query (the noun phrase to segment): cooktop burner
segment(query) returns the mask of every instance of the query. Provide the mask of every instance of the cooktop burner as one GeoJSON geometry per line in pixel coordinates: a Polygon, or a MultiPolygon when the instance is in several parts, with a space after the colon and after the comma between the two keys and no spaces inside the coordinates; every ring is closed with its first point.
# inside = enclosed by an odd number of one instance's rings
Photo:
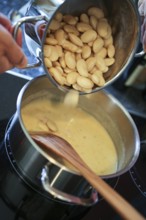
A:
{"type": "Polygon", "coordinates": [[[134,167],[130,170],[130,174],[136,186],[145,198],[146,196],[146,173],[144,169],[146,166],[146,140],[142,141],[141,142],[141,152],[137,162],[134,167]]]}
{"type": "Polygon", "coordinates": [[[1,120],[0,123],[0,147],[2,145],[5,133],[6,127],[8,123],[8,119],[4,119],[6,120],[1,120]]]}
{"type": "Polygon", "coordinates": [[[144,169],[146,166],[146,131],[146,120],[144,120],[141,118],[134,117],[134,119],[136,123],[137,127],[139,131],[141,142],[141,148],[139,157],[136,163],[130,171],[130,174],[133,181],[138,189],[142,194],[145,198],[146,196],[146,173],[144,169]]]}

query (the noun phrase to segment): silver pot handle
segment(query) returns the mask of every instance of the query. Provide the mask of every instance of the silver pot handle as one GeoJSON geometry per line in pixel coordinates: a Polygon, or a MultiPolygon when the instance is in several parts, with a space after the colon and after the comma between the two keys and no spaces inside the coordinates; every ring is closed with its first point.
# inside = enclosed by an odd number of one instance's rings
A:
{"type": "MultiPolygon", "coordinates": [[[[43,21],[43,20],[48,22],[48,21],[47,17],[43,15],[38,15],[40,16],[33,16],[23,17],[18,20],[14,25],[13,28],[14,26],[13,32],[12,34],[14,39],[16,40],[17,38],[18,31],[21,25],[25,23],[34,22],[43,21]]],[[[36,63],[28,64],[27,65],[25,68],[25,69],[30,68],[32,68],[37,67],[41,65],[41,59],[40,61],[39,57],[36,57],[38,61],[36,63]]]]}
{"type": "MultiPolygon", "coordinates": [[[[47,165],[42,169],[41,176],[41,181],[44,189],[56,198],[57,198],[64,201],[75,204],[80,205],[87,206],[91,206],[97,202],[98,201],[97,192],[93,189],[92,193],[90,198],[80,198],[67,193],[61,191],[51,186],[49,182],[48,172],[49,172],[48,166],[47,165]]],[[[60,169],[58,174],[59,176],[59,173],[63,170],[61,169],[60,169]]]]}

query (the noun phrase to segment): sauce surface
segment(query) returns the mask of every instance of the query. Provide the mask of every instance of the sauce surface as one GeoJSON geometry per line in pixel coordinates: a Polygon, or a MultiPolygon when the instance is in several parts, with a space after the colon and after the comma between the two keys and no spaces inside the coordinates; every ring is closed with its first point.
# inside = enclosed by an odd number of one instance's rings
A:
{"type": "Polygon", "coordinates": [[[28,131],[51,131],[51,130],[68,141],[75,149],[82,158],[95,173],[99,175],[105,175],[110,174],[116,172],[117,168],[117,154],[116,149],[113,142],[111,138],[104,127],[91,115],[87,112],[83,110],[79,107],[69,107],[63,104],[59,103],[54,103],[45,98],[41,99],[34,100],[22,108],[21,112],[23,121],[25,126],[28,131]]]}

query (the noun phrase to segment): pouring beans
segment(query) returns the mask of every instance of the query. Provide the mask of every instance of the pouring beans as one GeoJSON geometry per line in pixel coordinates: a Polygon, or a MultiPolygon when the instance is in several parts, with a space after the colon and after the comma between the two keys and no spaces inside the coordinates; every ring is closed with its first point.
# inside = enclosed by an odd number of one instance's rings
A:
{"type": "Polygon", "coordinates": [[[115,48],[113,43],[112,28],[104,14],[103,10],[97,7],[90,7],[85,14],[84,12],[78,16],[75,16],[58,12],[52,20],[48,28],[45,42],[44,47],[44,62],[48,71],[52,76],[57,83],[62,86],[66,86],[72,89],[83,92],[91,92],[93,88],[97,87],[101,87],[105,85],[106,81],[104,74],[108,71],[110,67],[115,61],[115,48]]]}
{"type": "Polygon", "coordinates": [[[42,1],[38,0],[34,0],[28,10],[27,17],[22,17],[15,25],[13,35],[16,40],[20,25],[25,24],[24,35],[28,49],[36,59],[34,63],[29,62],[26,68],[43,67],[43,74],[45,73],[50,81],[60,90],[67,92],[72,89],[77,91],[81,94],[92,93],[99,91],[112,83],[121,75],[134,57],[134,56],[139,44],[140,34],[140,26],[139,17],[135,6],[133,0],[126,0],[121,2],[120,0],[103,0],[99,1],[93,0],[66,0],[60,1],[48,0],[42,1]]]}

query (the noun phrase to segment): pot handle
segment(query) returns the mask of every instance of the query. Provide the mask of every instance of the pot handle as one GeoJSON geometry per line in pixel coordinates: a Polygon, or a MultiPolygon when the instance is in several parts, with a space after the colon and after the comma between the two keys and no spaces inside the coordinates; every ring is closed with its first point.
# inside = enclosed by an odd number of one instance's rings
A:
{"type": "MultiPolygon", "coordinates": [[[[16,42],[18,31],[21,25],[23,25],[25,23],[34,22],[43,21],[43,20],[48,22],[48,21],[47,17],[43,15],[38,15],[40,16],[33,16],[23,17],[21,18],[14,24],[13,29],[13,34],[12,32],[13,37],[15,40],[16,42]]],[[[38,61],[36,63],[28,64],[27,65],[25,68],[25,69],[30,68],[39,67],[41,64],[41,59],[40,61],[39,57],[36,57],[38,61]]]]}
{"type": "MultiPolygon", "coordinates": [[[[49,169],[47,165],[42,169],[41,176],[41,181],[44,189],[56,198],[57,198],[64,201],[78,205],[89,206],[90,206],[94,204],[98,201],[97,192],[93,189],[92,193],[90,198],[80,198],[75,196],[61,191],[51,186],[50,182],[49,181],[48,172],[49,174],[49,169]]],[[[62,171],[62,169],[60,169],[58,173],[58,176],[62,171]]]]}

